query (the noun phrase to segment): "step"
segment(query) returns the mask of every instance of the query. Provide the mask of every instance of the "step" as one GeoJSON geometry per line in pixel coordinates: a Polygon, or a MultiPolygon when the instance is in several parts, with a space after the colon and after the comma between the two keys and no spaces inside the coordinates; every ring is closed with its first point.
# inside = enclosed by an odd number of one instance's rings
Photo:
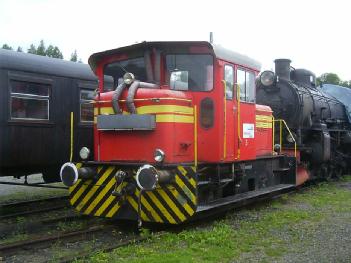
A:
{"type": "Polygon", "coordinates": [[[209,203],[205,205],[199,205],[197,208],[197,213],[199,213],[211,210],[222,207],[226,207],[228,210],[227,206],[234,206],[239,203],[249,200],[255,199],[255,198],[267,196],[272,194],[286,191],[295,187],[295,185],[293,184],[281,184],[273,186],[269,187],[258,190],[248,192],[239,194],[232,196],[226,197],[209,203]]]}

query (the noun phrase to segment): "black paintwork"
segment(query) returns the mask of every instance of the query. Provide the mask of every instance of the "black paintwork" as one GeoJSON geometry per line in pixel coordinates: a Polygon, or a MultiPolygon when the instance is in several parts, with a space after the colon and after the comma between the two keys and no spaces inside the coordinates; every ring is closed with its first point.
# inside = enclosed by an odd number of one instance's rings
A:
{"type": "Polygon", "coordinates": [[[83,146],[93,148],[92,123],[80,123],[80,88],[93,90],[97,88],[97,80],[88,65],[51,58],[0,49],[0,172],[0,176],[6,176],[11,175],[20,176],[37,172],[44,172],[48,181],[59,179],[59,167],[65,162],[69,161],[70,153],[70,112],[74,112],[74,159],[77,160],[79,156],[79,149],[83,146]],[[10,80],[16,80],[49,84],[51,93],[49,121],[12,120],[10,116],[10,80]]]}
{"type": "MultiPolygon", "coordinates": [[[[297,149],[300,153],[300,160],[311,173],[312,177],[321,177],[330,178],[335,172],[346,171],[349,167],[348,163],[351,158],[350,143],[351,134],[350,132],[351,128],[348,116],[348,106],[345,102],[316,86],[316,77],[311,71],[304,69],[295,69],[290,66],[290,60],[285,59],[275,60],[275,78],[273,84],[269,86],[265,86],[258,81],[256,89],[256,99],[257,103],[270,106],[273,111],[274,119],[283,119],[288,125],[297,144],[297,149]]],[[[294,145],[290,135],[285,128],[282,131],[282,148],[287,149],[294,150],[294,145]]],[[[278,127],[275,131],[275,138],[280,138],[280,130],[278,127]]],[[[332,87],[332,93],[337,93],[332,87]]],[[[346,97],[347,93],[342,93],[346,97]]],[[[275,143],[279,143],[276,139],[275,143]]]]}

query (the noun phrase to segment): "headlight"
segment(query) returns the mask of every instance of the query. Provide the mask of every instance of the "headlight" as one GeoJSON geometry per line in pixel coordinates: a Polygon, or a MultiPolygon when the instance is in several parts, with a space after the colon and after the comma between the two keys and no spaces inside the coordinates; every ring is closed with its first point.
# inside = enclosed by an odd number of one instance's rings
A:
{"type": "Polygon", "coordinates": [[[64,184],[65,185],[69,187],[73,186],[77,181],[78,179],[78,171],[76,167],[73,163],[65,163],[61,168],[60,170],[60,174],[61,180],[64,184]]]}
{"type": "Polygon", "coordinates": [[[84,160],[88,159],[88,158],[90,154],[90,150],[86,147],[82,147],[79,153],[80,156],[82,160],[84,160]]]}
{"type": "Polygon", "coordinates": [[[150,191],[155,189],[157,185],[159,179],[159,175],[157,174],[157,170],[152,166],[147,164],[141,167],[140,167],[136,174],[136,181],[139,188],[148,191],[150,191]]]}
{"type": "Polygon", "coordinates": [[[160,149],[156,149],[154,154],[154,158],[156,162],[161,162],[163,161],[165,157],[165,153],[160,149]]]}
{"type": "Polygon", "coordinates": [[[261,73],[260,78],[260,82],[262,85],[267,87],[272,85],[273,84],[275,79],[275,75],[274,72],[270,71],[265,71],[261,73]]]}
{"type": "Polygon", "coordinates": [[[132,84],[135,79],[134,75],[131,73],[128,72],[124,74],[123,79],[124,83],[127,85],[128,85],[132,84]]]}

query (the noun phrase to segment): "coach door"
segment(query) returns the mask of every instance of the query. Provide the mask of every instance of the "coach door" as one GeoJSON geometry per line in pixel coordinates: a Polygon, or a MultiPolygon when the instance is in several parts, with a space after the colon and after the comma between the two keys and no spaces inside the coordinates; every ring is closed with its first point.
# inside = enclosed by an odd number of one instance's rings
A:
{"type": "Polygon", "coordinates": [[[256,110],[255,97],[255,73],[246,69],[238,67],[236,70],[236,83],[235,87],[236,93],[236,113],[234,117],[237,124],[235,127],[237,126],[238,142],[235,154],[237,159],[244,160],[249,160],[255,158],[255,114],[256,110]]]}

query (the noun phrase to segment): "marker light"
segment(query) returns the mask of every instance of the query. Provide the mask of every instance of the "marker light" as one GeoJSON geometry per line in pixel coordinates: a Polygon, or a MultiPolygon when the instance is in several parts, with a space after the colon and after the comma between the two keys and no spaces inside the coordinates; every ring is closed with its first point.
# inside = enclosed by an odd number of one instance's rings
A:
{"type": "Polygon", "coordinates": [[[90,155],[90,151],[89,148],[85,147],[82,147],[79,153],[80,156],[82,160],[86,160],[89,156],[90,155]]]}

